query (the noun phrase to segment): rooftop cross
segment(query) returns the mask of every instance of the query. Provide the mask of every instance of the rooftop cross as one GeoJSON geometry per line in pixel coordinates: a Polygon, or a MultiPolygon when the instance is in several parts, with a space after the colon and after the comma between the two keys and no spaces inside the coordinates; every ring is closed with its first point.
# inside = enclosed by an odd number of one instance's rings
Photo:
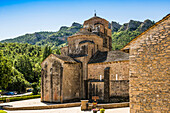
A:
{"type": "Polygon", "coordinates": [[[96,10],[94,10],[94,15],[96,18],[96,10]]]}

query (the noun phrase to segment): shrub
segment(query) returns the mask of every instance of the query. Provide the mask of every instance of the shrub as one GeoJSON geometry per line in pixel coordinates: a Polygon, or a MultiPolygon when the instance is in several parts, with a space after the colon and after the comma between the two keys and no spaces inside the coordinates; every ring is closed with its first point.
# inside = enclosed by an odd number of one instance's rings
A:
{"type": "Polygon", "coordinates": [[[8,113],[6,111],[0,110],[0,113],[8,113]]]}
{"type": "Polygon", "coordinates": [[[35,83],[35,81],[32,85],[33,90],[33,94],[36,95],[40,92],[40,90],[39,83],[35,83]]]}
{"type": "Polygon", "coordinates": [[[105,111],[105,109],[103,107],[101,110],[100,108],[100,113],[104,113],[105,111]]]}
{"type": "Polygon", "coordinates": [[[16,101],[23,100],[36,98],[40,98],[40,95],[27,95],[29,96],[25,96],[13,97],[8,97],[10,98],[7,97],[0,98],[0,101],[6,102],[6,100],[7,98],[11,101],[9,102],[13,101],[16,101]]]}

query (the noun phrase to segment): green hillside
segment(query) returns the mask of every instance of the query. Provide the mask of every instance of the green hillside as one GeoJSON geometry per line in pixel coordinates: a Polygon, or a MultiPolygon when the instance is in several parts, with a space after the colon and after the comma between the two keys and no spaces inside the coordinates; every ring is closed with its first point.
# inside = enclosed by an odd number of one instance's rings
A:
{"type": "Polygon", "coordinates": [[[29,83],[34,83],[38,85],[41,85],[39,84],[40,82],[41,68],[40,64],[43,60],[45,58],[50,54],[52,53],[56,54],[60,54],[60,51],[59,53],[58,49],[53,50],[49,47],[47,46],[43,47],[35,45],[18,43],[8,43],[4,42],[6,43],[0,43],[0,89],[6,89],[12,91],[24,92],[26,87],[30,87],[32,85],[29,83]]]}
{"type": "MultiPolygon", "coordinates": [[[[2,42],[13,43],[15,42],[20,43],[27,43],[29,44],[43,46],[47,44],[48,45],[52,47],[52,49],[55,49],[59,47],[63,47],[60,45],[65,45],[65,44],[67,41],[67,37],[68,37],[79,31],[82,26],[81,24],[77,23],[74,22],[71,27],[63,26],[56,32],[36,32],[32,34],[26,34],[22,36],[17,37],[12,39],[7,39],[0,42],[4,43],[2,42]]],[[[117,50],[122,48],[124,46],[134,38],[155,23],[148,19],[143,22],[131,20],[129,22],[122,25],[118,24],[120,23],[114,22],[112,21],[110,25],[111,25],[112,33],[112,40],[113,50],[117,50]]]]}
{"type": "Polygon", "coordinates": [[[55,32],[36,32],[32,34],[27,34],[11,39],[2,40],[1,42],[4,43],[4,42],[11,43],[16,43],[14,42],[21,43],[26,43],[30,44],[35,45],[43,46],[47,44],[52,47],[56,47],[66,42],[67,41],[67,37],[72,35],[80,30],[81,27],[82,29],[82,25],[74,22],[71,27],[62,26],[59,31],[55,32]]]}

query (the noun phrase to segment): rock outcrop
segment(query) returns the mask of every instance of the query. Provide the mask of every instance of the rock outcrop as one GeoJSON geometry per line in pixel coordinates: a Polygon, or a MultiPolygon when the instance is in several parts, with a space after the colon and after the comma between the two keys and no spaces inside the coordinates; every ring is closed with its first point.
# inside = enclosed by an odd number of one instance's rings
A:
{"type": "Polygon", "coordinates": [[[155,23],[148,19],[146,20],[139,26],[138,30],[142,32],[149,28],[150,26],[154,24],[155,23]]]}
{"type": "Polygon", "coordinates": [[[112,21],[111,24],[111,28],[112,32],[116,32],[120,29],[121,25],[119,23],[112,21]]]}

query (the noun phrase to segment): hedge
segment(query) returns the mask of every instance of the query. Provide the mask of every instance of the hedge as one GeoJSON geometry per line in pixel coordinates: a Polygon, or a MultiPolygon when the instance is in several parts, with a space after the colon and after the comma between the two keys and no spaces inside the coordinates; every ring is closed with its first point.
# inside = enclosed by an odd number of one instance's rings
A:
{"type": "Polygon", "coordinates": [[[29,99],[38,98],[42,97],[39,95],[25,95],[25,96],[11,97],[4,97],[0,98],[0,101],[6,102],[6,99],[9,99],[11,101],[9,102],[14,101],[24,100],[29,99]]]}

